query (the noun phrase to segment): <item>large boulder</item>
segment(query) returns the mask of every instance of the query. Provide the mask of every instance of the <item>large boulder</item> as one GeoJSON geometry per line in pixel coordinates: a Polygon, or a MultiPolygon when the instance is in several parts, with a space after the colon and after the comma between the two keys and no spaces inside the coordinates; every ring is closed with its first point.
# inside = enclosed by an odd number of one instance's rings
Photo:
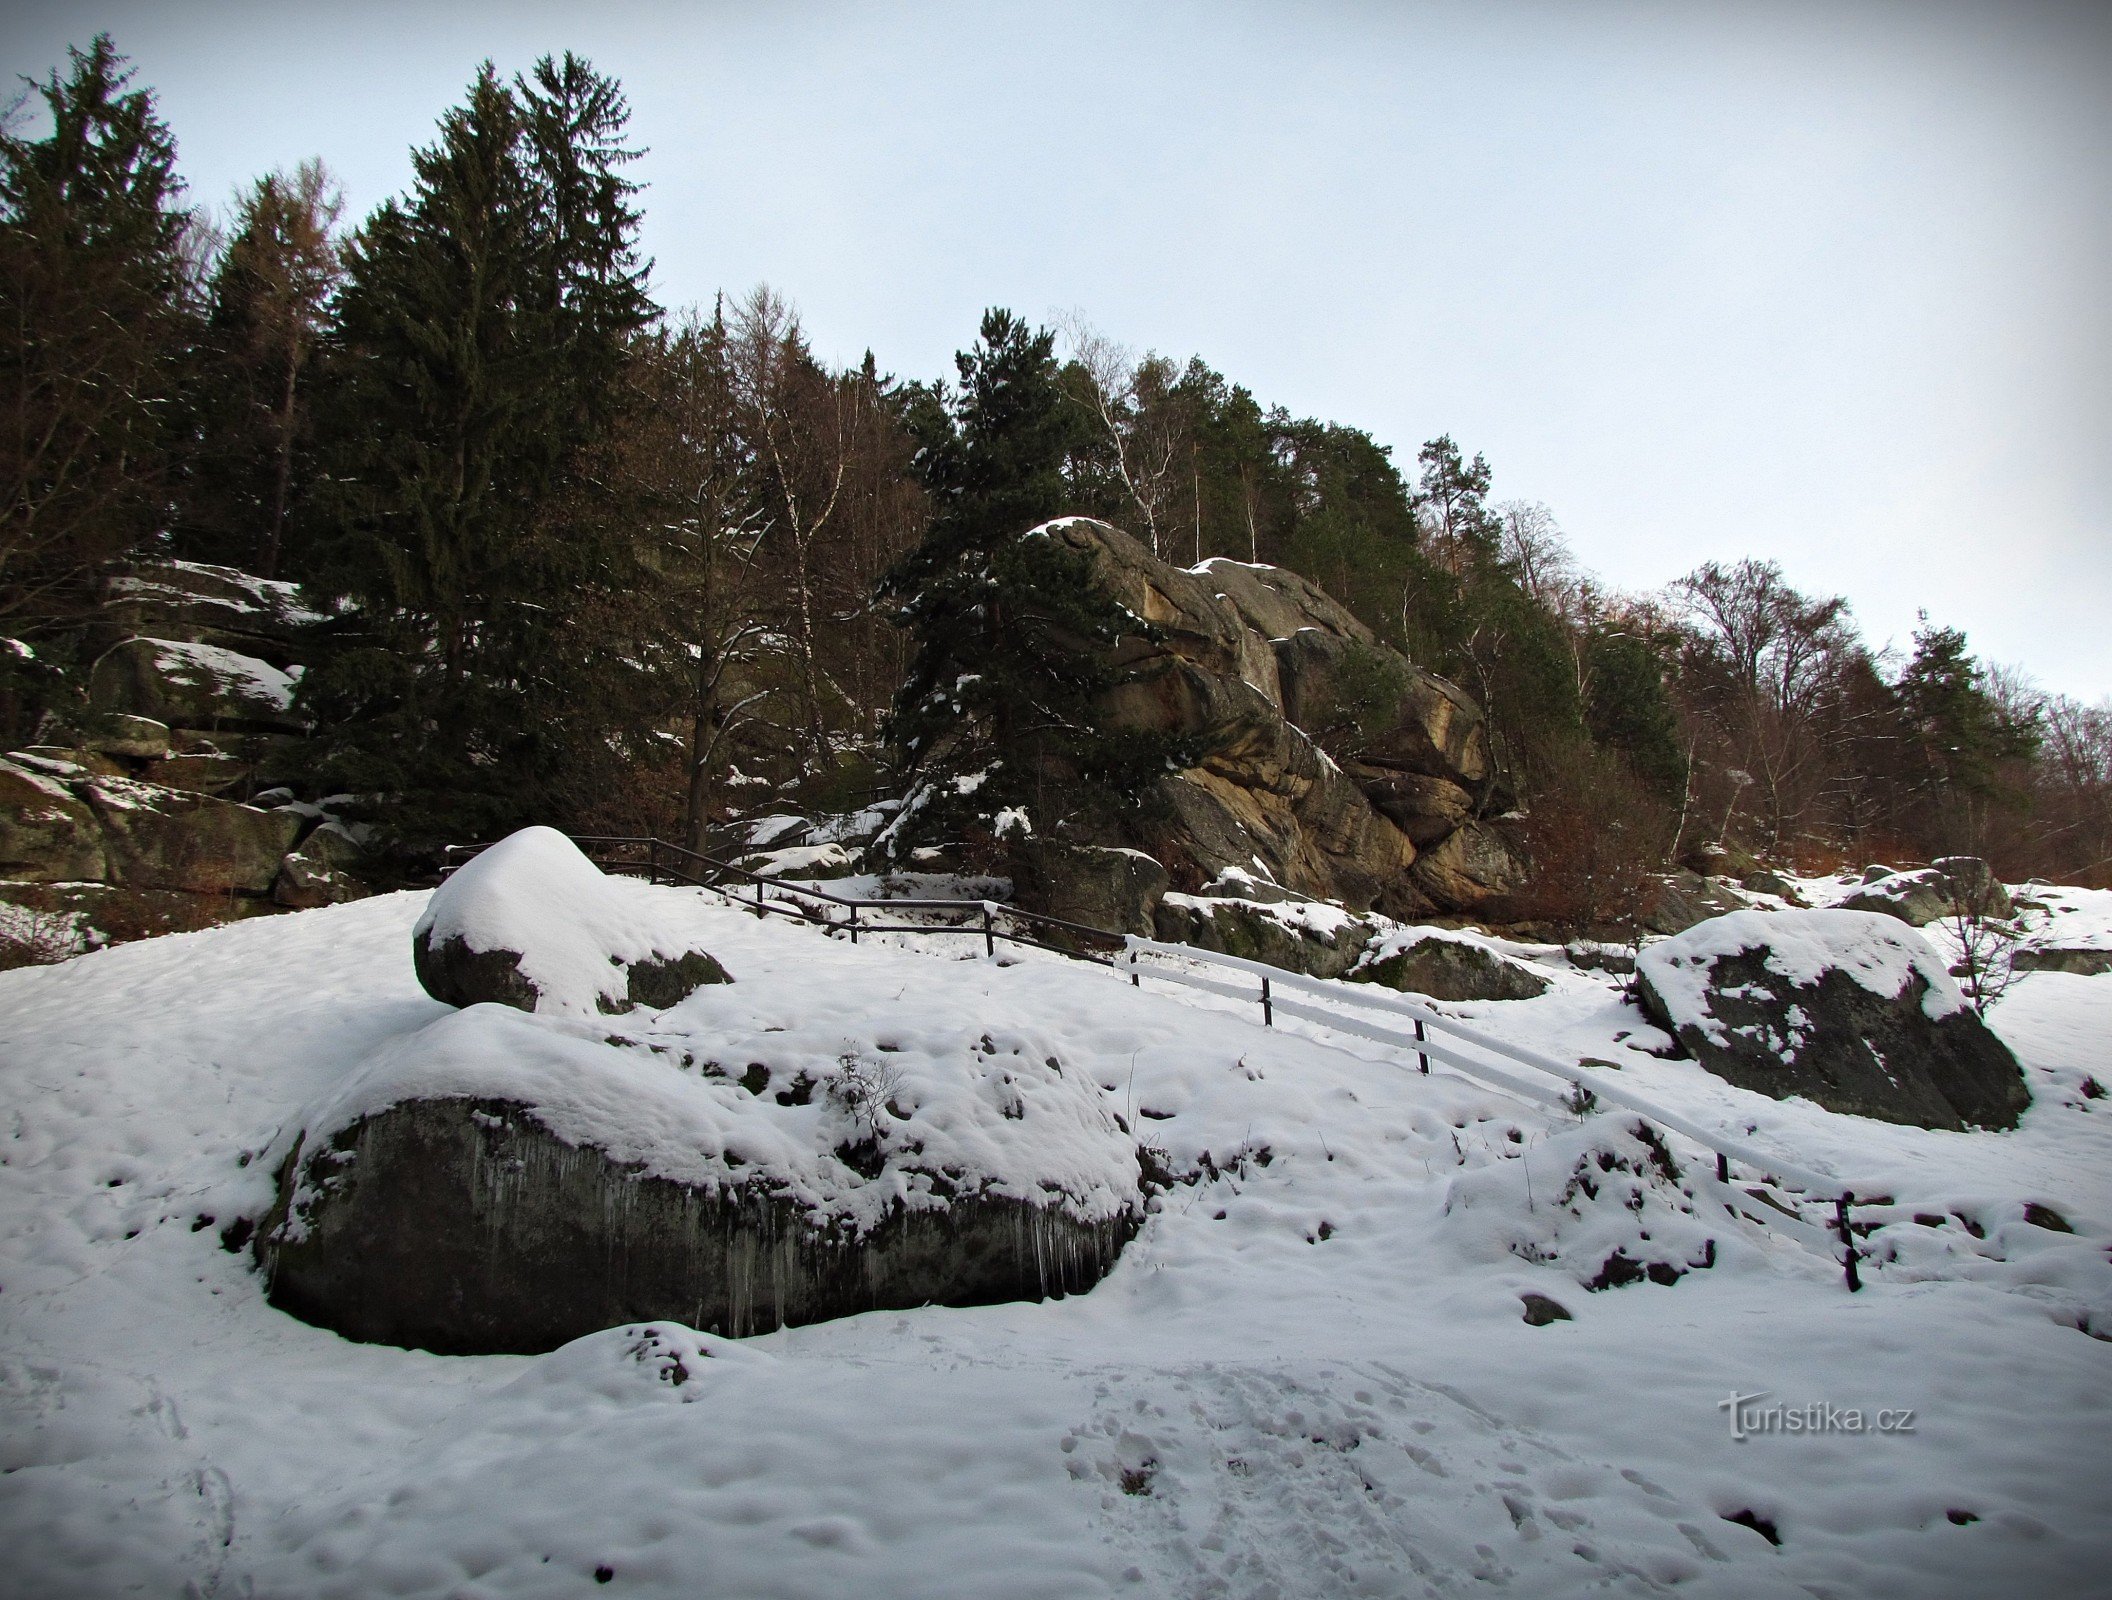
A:
{"type": "Polygon", "coordinates": [[[216,646],[185,641],[137,637],[123,640],[103,653],[91,668],[89,698],[92,715],[138,717],[180,728],[299,732],[307,726],[292,705],[298,669],[284,670],[262,659],[216,646]]]}
{"type": "Polygon", "coordinates": [[[1667,935],[1678,934],[1712,918],[1748,908],[1746,902],[1733,892],[1724,878],[1711,877],[1687,867],[1679,867],[1658,877],[1650,908],[1642,920],[1646,931],[1667,935]]]}
{"type": "Polygon", "coordinates": [[[1528,966],[1469,937],[1430,930],[1402,929],[1373,944],[1348,977],[1443,1001],[1515,1000],[1536,998],[1547,991],[1549,980],[1528,966]]]}
{"type": "Polygon", "coordinates": [[[1188,945],[1328,979],[1349,973],[1374,937],[1373,923],[1329,905],[1286,901],[1267,902],[1168,893],[1156,908],[1155,933],[1161,941],[1188,945]]]}
{"type": "Polygon", "coordinates": [[[1150,935],[1154,930],[1153,912],[1171,882],[1167,871],[1156,859],[1132,849],[1070,845],[1055,841],[1029,838],[1014,845],[1009,858],[1015,896],[1048,915],[1108,932],[1150,935]]]}
{"type": "Polygon", "coordinates": [[[207,894],[264,894],[272,889],[283,856],[293,846],[304,820],[290,810],[268,810],[118,778],[97,777],[75,786],[100,826],[111,881],[133,888],[188,891],[207,894]]]}
{"type": "Polygon", "coordinates": [[[1217,559],[1186,570],[1156,559],[1139,542],[1104,522],[1068,517],[1033,531],[1088,559],[1096,587],[1151,627],[1123,636],[1114,653],[1125,680],[1105,696],[1100,711],[1115,728],[1193,740],[1209,752],[1193,767],[1167,777],[1135,811],[1076,821],[1078,843],[1143,849],[1189,890],[1232,869],[1258,872],[1294,892],[1400,917],[1479,906],[1517,886],[1521,865],[1484,820],[1500,806],[1484,720],[1470,696],[1410,663],[1310,581],[1282,569],[1217,559]],[[1425,853],[1437,858],[1420,876],[1410,873],[1425,853]]]}
{"type": "Polygon", "coordinates": [[[930,1030],[916,1048],[853,1048],[826,1027],[741,1038],[730,1066],[697,1058],[725,1040],[729,1018],[679,1052],[664,1029],[637,1040],[489,1005],[451,1014],[376,1055],[308,1113],[280,1151],[280,1197],[256,1236],[273,1303],[351,1338],[455,1353],[538,1352],[607,1326],[663,1317],[731,1337],[876,1309],[1040,1298],[1088,1289],[1115,1261],[1141,1212],[1137,1154],[1090,1075],[1021,1040],[1007,1046],[970,1028],[930,1030]]]}
{"type": "Polygon", "coordinates": [[[644,884],[604,875],[566,836],[546,827],[521,830],[470,860],[435,891],[413,931],[414,964],[421,983],[431,996],[456,1007],[490,1001],[528,1011],[591,1016],[673,1006],[704,985],[730,981],[723,967],[691,938],[665,927],[665,904],[644,884]]]}
{"type": "Polygon", "coordinates": [[[1835,903],[1835,908],[1886,914],[1917,928],[1960,913],[2004,920],[2014,914],[2010,896],[1983,859],[1956,855],[1936,860],[1930,867],[1909,871],[1872,868],[1863,885],[1835,903]]]}
{"type": "Polygon", "coordinates": [[[59,778],[16,760],[0,760],[0,879],[42,883],[100,881],[106,874],[106,858],[101,829],[93,812],[59,778]]]}
{"type": "Polygon", "coordinates": [[[1741,1086],[1778,1098],[1803,1096],[1830,1110],[1932,1128],[2013,1127],[2030,1100],[2021,1070],[2011,1053],[1967,1005],[1928,942],[1888,915],[1855,911],[1736,912],[1712,919],[1643,951],[1637,961],[1637,993],[1643,1008],[1707,1069],[1741,1086]]]}
{"type": "Polygon", "coordinates": [[[209,645],[264,659],[284,668],[298,658],[298,637],[303,628],[321,619],[301,603],[294,584],[262,578],[234,568],[182,561],[144,561],[107,579],[99,623],[118,636],[144,636],[209,645]]]}

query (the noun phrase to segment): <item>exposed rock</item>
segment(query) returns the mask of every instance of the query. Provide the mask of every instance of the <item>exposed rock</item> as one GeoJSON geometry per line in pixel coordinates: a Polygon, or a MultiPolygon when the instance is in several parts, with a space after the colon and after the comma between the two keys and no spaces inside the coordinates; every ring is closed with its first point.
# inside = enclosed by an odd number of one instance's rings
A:
{"type": "Polygon", "coordinates": [[[660,1316],[733,1338],[873,1310],[1046,1298],[1089,1289],[1112,1265],[1135,1226],[1134,1215],[1083,1223],[1059,1208],[986,1192],[934,1210],[898,1210],[863,1236],[812,1224],[794,1201],[762,1180],[719,1189],[645,1175],[596,1149],[566,1146],[521,1107],[495,1101],[429,1100],[396,1106],[363,1121],[323,1149],[299,1153],[304,1179],[324,1195],[288,1230],[284,1199],[258,1242],[274,1305],[352,1339],[454,1353],[538,1353],[604,1327],[660,1316]]]}
{"type": "Polygon", "coordinates": [[[90,718],[81,740],[84,747],[99,754],[142,760],[154,760],[166,755],[170,749],[171,731],[167,724],[155,719],[116,712],[90,718]]]}
{"type": "Polygon", "coordinates": [[[1930,945],[1892,918],[1860,911],[1742,912],[1716,918],[1641,952],[1636,989],[1644,1009],[1705,1067],[1735,1084],[1778,1098],[1802,1095],[1831,1110],[1933,1128],[2011,1127],[2030,1100],[2021,1070],[2008,1050],[1967,1006],[1930,945]]]}
{"type": "Polygon", "coordinates": [[[490,1001],[524,1010],[592,1015],[673,1006],[704,985],[732,981],[713,956],[654,926],[656,907],[641,884],[605,876],[563,835],[546,827],[523,829],[469,861],[435,891],[413,932],[414,965],[423,988],[436,999],[460,1007],[490,1001]]]}
{"type": "Polygon", "coordinates": [[[1522,887],[1526,877],[1525,865],[1496,828],[1485,822],[1469,822],[1415,859],[1411,874],[1417,886],[1438,906],[1472,906],[1522,887]]]}
{"type": "Polygon", "coordinates": [[[1158,906],[1155,920],[1157,937],[1164,942],[1186,944],[1324,978],[1343,976],[1354,966],[1373,936],[1372,924],[1324,905],[1265,904],[1169,893],[1158,906]]]}
{"type": "Polygon", "coordinates": [[[1573,1320],[1572,1314],[1557,1301],[1541,1293],[1529,1291],[1522,1294],[1520,1298],[1524,1306],[1522,1320],[1530,1326],[1545,1326],[1556,1322],[1573,1320]]]}
{"type": "Polygon", "coordinates": [[[312,852],[305,846],[284,856],[273,886],[272,897],[276,904],[289,909],[311,909],[361,898],[366,891],[358,881],[334,865],[322,854],[312,852]]]}
{"type": "Polygon", "coordinates": [[[295,1123],[276,1157],[280,1191],[255,1238],[274,1304],[353,1338],[465,1353],[539,1351],[608,1325],[663,1317],[734,1337],[873,1309],[1033,1298],[1085,1290],[1111,1265],[1139,1220],[1141,1175],[1134,1146],[1091,1074],[1062,1066],[1037,1040],[996,1041],[968,1026],[890,1055],[848,1044],[835,1023],[751,1037],[727,1066],[701,1059],[723,1031],[698,1031],[681,1052],[665,1022],[649,1038],[481,1005],[400,1037],[335,1082],[295,1123]]]}
{"type": "Polygon", "coordinates": [[[154,720],[172,727],[297,732],[306,726],[292,707],[294,676],[262,659],[210,645],[149,638],[131,638],[114,645],[98,658],[90,672],[90,712],[103,716],[115,714],[154,720]]]}
{"type": "Polygon", "coordinates": [[[38,883],[93,881],[105,877],[106,861],[101,829],[93,812],[62,783],[12,760],[0,760],[0,877],[38,883]]]}
{"type": "Polygon", "coordinates": [[[1740,886],[1749,893],[1771,895],[1787,901],[1792,905],[1801,907],[1804,903],[1795,884],[1780,874],[1770,870],[1758,870],[1744,876],[1740,881],[1740,886]]]}
{"type": "Polygon", "coordinates": [[[294,811],[260,809],[196,794],[189,794],[122,779],[98,778],[77,786],[99,824],[107,854],[109,880],[129,887],[213,893],[266,893],[272,889],[282,859],[300,832],[302,820],[294,811]]]}
{"type": "Polygon", "coordinates": [[[1903,872],[1886,869],[1873,879],[1866,871],[1864,886],[1835,903],[1837,909],[1883,913],[1917,927],[1964,912],[2005,920],[2013,911],[2010,896],[1982,859],[1971,857],[1947,857],[1924,869],[1903,872]]]}
{"type": "Polygon", "coordinates": [[[233,568],[178,561],[139,562],[106,582],[101,621],[116,636],[143,636],[208,645],[261,658],[283,668],[298,660],[296,639],[302,627],[320,619],[300,602],[294,584],[264,579],[233,568]]]}
{"type": "Polygon", "coordinates": [[[1458,688],[1415,667],[1311,582],[1285,570],[1217,560],[1186,571],[1155,559],[1134,539],[1105,523],[1070,517],[1037,530],[1090,559],[1097,586],[1157,631],[1125,636],[1116,653],[1128,679],[1106,695],[1101,710],[1114,727],[1194,740],[1210,751],[1197,766],[1163,780],[1149,802],[1126,816],[1100,818],[1078,842],[1139,848],[1166,865],[1175,880],[1191,890],[1231,869],[1250,872],[1292,892],[1400,917],[1472,907],[1516,885],[1521,865],[1482,819],[1494,806],[1492,766],[1482,714],[1458,688]],[[1410,873],[1425,848],[1438,859],[1420,876],[1410,873]],[[1340,740],[1340,761],[1320,747],[1340,740]]]}
{"type": "Polygon", "coordinates": [[[1015,844],[1010,859],[1015,894],[1045,914],[1109,932],[1151,935],[1154,929],[1153,913],[1171,881],[1165,868],[1153,858],[1135,850],[1066,844],[1036,837],[1015,844]]]}
{"type": "Polygon", "coordinates": [[[130,768],[97,750],[67,746],[31,745],[10,753],[8,759],[33,770],[68,781],[85,776],[129,776],[130,768]]]}
{"type": "Polygon", "coordinates": [[[1396,948],[1392,943],[1348,975],[1352,978],[1435,999],[1451,1001],[1534,999],[1548,990],[1548,980],[1525,965],[1469,940],[1432,933],[1396,948]]]}
{"type": "Polygon", "coordinates": [[[1985,859],[1968,856],[1939,857],[1932,863],[1933,869],[1942,874],[1952,889],[1954,906],[1960,910],[1988,918],[2006,919],[2014,914],[2014,906],[2007,889],[1994,874],[1985,859]]]}
{"type": "Polygon", "coordinates": [[[1660,877],[1657,899],[1642,924],[1648,931],[1663,934],[1677,934],[1708,919],[1745,908],[1745,903],[1721,884],[1687,868],[1678,868],[1660,877]]]}
{"type": "Polygon", "coordinates": [[[2012,959],[2014,968],[2020,971],[2049,971],[2080,975],[2098,975],[2112,972],[2112,948],[2098,946],[2078,947],[2037,946],[2016,949],[2012,959]]]}
{"type": "Polygon", "coordinates": [[[211,795],[222,795],[245,784],[254,776],[254,767],[230,754],[173,754],[151,765],[145,774],[146,780],[163,787],[211,795]]]}

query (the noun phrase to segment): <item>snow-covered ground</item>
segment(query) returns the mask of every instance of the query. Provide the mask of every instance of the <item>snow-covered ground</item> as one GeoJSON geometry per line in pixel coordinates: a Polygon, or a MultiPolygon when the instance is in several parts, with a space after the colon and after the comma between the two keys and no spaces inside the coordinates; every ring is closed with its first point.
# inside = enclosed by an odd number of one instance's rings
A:
{"type": "Polygon", "coordinates": [[[1067,1302],[876,1314],[730,1343],[667,1324],[605,1331],[542,1357],[449,1358],[350,1343],[279,1314],[221,1231],[269,1199],[265,1152],[287,1123],[381,1050],[449,1014],[415,984],[409,938],[425,897],[402,895],[121,947],[0,981],[0,1593],[25,1596],[1253,1596],[1454,1594],[2085,1595],[2112,1583],[2112,1341],[2112,1171],[2112,978],[2034,973],[1993,1015],[2028,1069],[2035,1104],[2013,1134],[1928,1133],[1765,1100],[1646,1051],[1661,1041],[1608,978],[1554,964],[1542,999],[1451,1008],[1512,1039],[1603,1067],[1667,1107],[1881,1194],[1862,1293],[1850,1296],[1814,1208],[1798,1219],[1713,1180],[1706,1159],[1674,1139],[1681,1177],[1600,1164],[1638,1149],[1624,1119],[1552,1113],[1358,1044],[1260,1024],[1259,1011],[1037,955],[984,960],[979,941],[842,940],[707,904],[684,904],[736,980],[655,1017],[656,1031],[749,1036],[830,1026],[857,1040],[947,1031],[1027,1033],[1093,1073],[1123,1118],[1193,1182],[1171,1188],[1108,1280],[1067,1302]],[[1609,1247],[1649,1235],[1696,1267],[1674,1282],[1586,1292],[1609,1247]],[[1528,1326],[1520,1295],[1552,1296],[1574,1320],[1528,1326]],[[1780,1431],[1815,1405],[1834,1431],[1780,1431]],[[1748,1396],[1742,1441],[1723,1402],[1748,1396]]]}

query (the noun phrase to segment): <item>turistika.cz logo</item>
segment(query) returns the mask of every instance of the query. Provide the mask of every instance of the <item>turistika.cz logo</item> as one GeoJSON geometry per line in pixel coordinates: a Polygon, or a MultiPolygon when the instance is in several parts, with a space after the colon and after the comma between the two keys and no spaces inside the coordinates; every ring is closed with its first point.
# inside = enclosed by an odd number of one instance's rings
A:
{"type": "Polygon", "coordinates": [[[1914,1432],[1916,1414],[1914,1408],[1883,1408],[1872,1411],[1817,1402],[1793,1406],[1778,1401],[1767,1405],[1768,1390],[1747,1394],[1734,1393],[1716,1405],[1728,1414],[1732,1438],[1740,1442],[1757,1435],[1786,1434],[1897,1434],[1914,1432]]]}

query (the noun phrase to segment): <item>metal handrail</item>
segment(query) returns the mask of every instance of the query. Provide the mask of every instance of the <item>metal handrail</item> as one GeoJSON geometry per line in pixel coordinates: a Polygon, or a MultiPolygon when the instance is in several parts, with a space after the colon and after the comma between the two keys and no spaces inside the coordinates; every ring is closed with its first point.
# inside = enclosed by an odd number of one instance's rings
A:
{"type": "Polygon", "coordinates": [[[1716,1153],[1718,1180],[1729,1182],[1728,1162],[1735,1159],[1774,1181],[1800,1187],[1814,1195],[1834,1198],[1836,1228],[1846,1253],[1844,1266],[1849,1289],[1860,1289],[1858,1257],[1847,1215],[1856,1198],[1838,1176],[1822,1174],[1736,1140],[1726,1138],[1578,1066],[1499,1038],[1397,993],[1361,986],[1356,990],[1245,958],[1131,935],[1125,939],[1127,959],[1122,965],[1134,982],[1145,975],[1232,998],[1259,1000],[1267,1025],[1278,1012],[1331,1029],[1417,1052],[1426,1074],[1433,1058],[1473,1078],[1541,1103],[1566,1106],[1566,1098],[1429,1038],[1430,1029],[1441,1030],[1478,1049],[1563,1080],[1596,1098],[1625,1108],[1716,1153]],[[1413,1035],[1282,997],[1277,991],[1285,987],[1339,1004],[1348,1003],[1405,1016],[1413,1022],[1413,1035]],[[1176,970],[1143,967],[1140,956],[1161,956],[1240,972],[1259,980],[1259,994],[1176,970]]]}

